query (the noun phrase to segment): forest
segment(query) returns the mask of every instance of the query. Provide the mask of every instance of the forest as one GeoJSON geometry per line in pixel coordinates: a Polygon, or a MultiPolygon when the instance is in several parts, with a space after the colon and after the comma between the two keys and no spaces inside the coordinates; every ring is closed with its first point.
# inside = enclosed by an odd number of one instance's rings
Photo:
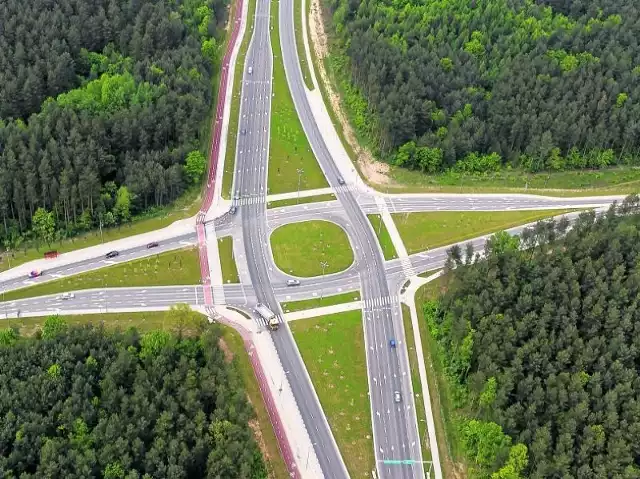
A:
{"type": "Polygon", "coordinates": [[[133,327],[124,332],[107,331],[100,326],[68,326],[62,317],[52,316],[47,319],[37,337],[21,338],[15,329],[0,330],[0,415],[0,476],[4,478],[53,478],[68,479],[93,477],[106,479],[195,478],[230,478],[259,479],[267,477],[265,465],[248,422],[255,416],[248,402],[240,374],[233,363],[228,363],[219,345],[220,329],[207,326],[199,336],[187,337],[163,331],[153,331],[142,334],[133,327]]]}
{"type": "Polygon", "coordinates": [[[206,164],[201,149],[207,138],[202,137],[212,98],[212,81],[218,70],[219,44],[224,34],[228,0],[184,0],[180,1],[130,0],[7,0],[0,3],[0,217],[0,244],[10,248],[20,238],[32,239],[32,218],[37,211],[54,222],[57,236],[66,237],[91,228],[100,222],[110,226],[128,221],[133,215],[172,202],[203,175],[206,164]]]}
{"type": "Polygon", "coordinates": [[[456,412],[456,436],[477,477],[497,479],[534,478],[640,478],[640,306],[640,199],[633,195],[600,215],[585,211],[569,229],[568,221],[543,222],[525,231],[519,239],[502,232],[487,242],[484,259],[471,248],[451,248],[448,259],[446,289],[439,299],[425,302],[424,311],[431,335],[436,340],[456,412]]]}
{"type": "Polygon", "coordinates": [[[393,164],[433,174],[444,171],[472,174],[492,173],[502,168],[518,168],[530,172],[604,168],[613,165],[640,165],[640,6],[635,0],[366,0],[325,0],[325,7],[331,17],[333,46],[329,60],[338,76],[345,103],[358,133],[371,145],[375,153],[393,164]]]}

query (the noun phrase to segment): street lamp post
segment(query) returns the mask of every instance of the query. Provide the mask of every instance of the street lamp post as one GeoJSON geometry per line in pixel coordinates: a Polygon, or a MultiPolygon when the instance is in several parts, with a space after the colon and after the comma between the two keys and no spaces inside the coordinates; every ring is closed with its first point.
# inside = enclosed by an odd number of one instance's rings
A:
{"type": "MultiPolygon", "coordinates": [[[[322,278],[324,281],[325,269],[329,266],[328,263],[326,261],[322,261],[321,260],[320,265],[322,269],[322,278]]],[[[321,295],[320,299],[322,300],[323,296],[323,290],[321,287],[321,295]]]]}
{"type": "Polygon", "coordinates": [[[297,200],[296,204],[300,203],[299,202],[300,191],[301,183],[301,178],[304,172],[305,171],[301,168],[299,168],[297,169],[298,177],[298,183],[297,200]]]}

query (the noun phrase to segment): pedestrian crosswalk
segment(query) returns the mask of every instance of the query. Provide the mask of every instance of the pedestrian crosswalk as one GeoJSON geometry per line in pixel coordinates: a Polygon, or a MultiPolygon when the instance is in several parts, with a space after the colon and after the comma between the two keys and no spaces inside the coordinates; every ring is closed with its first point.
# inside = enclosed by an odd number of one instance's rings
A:
{"type": "Polygon", "coordinates": [[[239,206],[244,206],[246,205],[264,203],[267,199],[263,196],[248,196],[246,197],[242,197],[236,200],[235,199],[235,204],[239,206]]]}
{"type": "Polygon", "coordinates": [[[399,297],[394,295],[395,296],[388,296],[371,298],[364,301],[364,310],[373,310],[393,305],[399,303],[399,297]]]}
{"type": "Polygon", "coordinates": [[[409,278],[417,274],[411,263],[410,259],[408,257],[404,257],[402,258],[401,259],[401,264],[405,277],[409,278]]]}
{"type": "Polygon", "coordinates": [[[212,287],[214,304],[223,305],[227,304],[224,292],[224,286],[222,285],[215,285],[213,286],[212,287]]]}

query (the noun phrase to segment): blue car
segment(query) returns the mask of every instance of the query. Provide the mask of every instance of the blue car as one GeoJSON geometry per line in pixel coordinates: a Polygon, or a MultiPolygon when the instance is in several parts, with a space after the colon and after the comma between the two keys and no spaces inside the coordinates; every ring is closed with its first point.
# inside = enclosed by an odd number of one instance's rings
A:
{"type": "Polygon", "coordinates": [[[396,343],[395,339],[391,339],[389,342],[391,348],[395,348],[396,347],[396,343]]]}

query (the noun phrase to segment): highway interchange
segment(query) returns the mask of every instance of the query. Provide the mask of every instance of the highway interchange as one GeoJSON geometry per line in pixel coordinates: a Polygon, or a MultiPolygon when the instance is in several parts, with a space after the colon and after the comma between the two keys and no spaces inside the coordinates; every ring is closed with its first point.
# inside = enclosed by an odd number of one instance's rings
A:
{"type": "MultiPolygon", "coordinates": [[[[615,198],[544,198],[536,196],[468,195],[377,195],[367,188],[340,185],[339,178],[345,177],[332,157],[308,102],[296,48],[293,17],[293,0],[280,0],[278,17],[282,48],[275,54],[282,57],[293,101],[312,149],[337,199],[332,201],[266,210],[266,192],[273,83],[273,54],[269,31],[272,18],[269,0],[257,0],[255,23],[244,66],[233,192],[233,204],[241,204],[236,215],[225,215],[205,225],[207,234],[240,238],[251,283],[223,286],[225,303],[249,310],[259,301],[282,315],[279,302],[312,298],[320,291],[325,295],[360,290],[363,302],[363,321],[374,441],[378,478],[425,478],[406,348],[390,349],[387,342],[392,337],[405,344],[398,294],[399,288],[411,275],[443,266],[447,247],[412,255],[405,260],[384,261],[374,232],[365,214],[380,212],[380,198],[391,213],[419,211],[484,211],[605,206],[615,198]],[[320,218],[336,222],[345,228],[354,247],[355,262],[347,271],[322,278],[307,279],[294,289],[286,286],[287,275],[275,267],[268,244],[271,231],[282,224],[320,218]],[[393,391],[400,391],[404,401],[395,404],[393,391]],[[386,460],[408,461],[397,465],[382,464],[386,460]]],[[[0,303],[0,315],[7,317],[65,311],[163,309],[179,302],[201,306],[206,299],[203,285],[95,289],[76,292],[73,300],[64,300],[55,295],[0,303]]],[[[321,467],[326,478],[347,478],[348,473],[288,327],[281,327],[272,337],[321,467]]],[[[102,256],[80,260],[46,270],[43,276],[32,280],[6,272],[0,275],[0,289],[7,291],[194,244],[198,240],[195,231],[164,240],[152,251],[142,244],[120,251],[119,257],[108,260],[102,256]]],[[[477,252],[482,250],[485,238],[472,240],[477,252]]]]}

